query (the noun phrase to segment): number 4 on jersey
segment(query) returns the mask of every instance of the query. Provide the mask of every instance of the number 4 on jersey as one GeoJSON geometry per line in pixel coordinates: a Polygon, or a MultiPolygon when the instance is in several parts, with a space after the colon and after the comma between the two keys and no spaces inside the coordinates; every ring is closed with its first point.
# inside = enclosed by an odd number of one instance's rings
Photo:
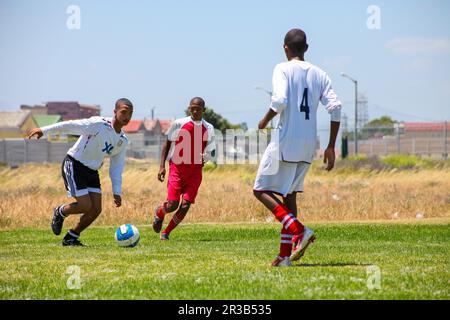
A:
{"type": "Polygon", "coordinates": [[[300,107],[300,112],[305,112],[305,120],[310,120],[309,114],[310,116],[310,110],[308,102],[308,88],[305,88],[304,91],[302,101],[300,107]]]}

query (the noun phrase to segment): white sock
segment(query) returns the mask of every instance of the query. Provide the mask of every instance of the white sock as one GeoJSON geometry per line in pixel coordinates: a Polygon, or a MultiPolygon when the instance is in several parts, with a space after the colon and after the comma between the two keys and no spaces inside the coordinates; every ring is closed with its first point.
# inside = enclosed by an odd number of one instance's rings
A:
{"type": "Polygon", "coordinates": [[[65,205],[62,205],[58,207],[58,211],[60,216],[64,219],[68,217],[63,214],[63,209],[65,205]]]}
{"type": "Polygon", "coordinates": [[[79,235],[76,234],[70,230],[68,232],[69,235],[77,239],[79,238],[79,235]]]}

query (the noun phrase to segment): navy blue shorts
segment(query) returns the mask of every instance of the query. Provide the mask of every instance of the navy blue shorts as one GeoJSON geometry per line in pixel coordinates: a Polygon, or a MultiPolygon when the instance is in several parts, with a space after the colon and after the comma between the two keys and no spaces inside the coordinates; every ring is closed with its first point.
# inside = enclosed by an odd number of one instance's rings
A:
{"type": "Polygon", "coordinates": [[[65,186],[69,197],[80,197],[86,195],[90,193],[101,193],[101,186],[98,171],[90,169],[72,157],[67,154],[62,164],[62,176],[64,180],[65,186]]]}

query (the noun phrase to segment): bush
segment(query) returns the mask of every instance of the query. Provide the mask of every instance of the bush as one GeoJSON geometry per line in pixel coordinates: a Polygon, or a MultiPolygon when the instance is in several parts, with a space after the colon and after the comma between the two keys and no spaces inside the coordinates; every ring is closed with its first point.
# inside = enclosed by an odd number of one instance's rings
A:
{"type": "Polygon", "coordinates": [[[415,156],[405,155],[391,155],[384,157],[379,161],[383,164],[389,165],[390,167],[400,169],[408,169],[416,167],[420,165],[421,164],[421,160],[415,156]]]}

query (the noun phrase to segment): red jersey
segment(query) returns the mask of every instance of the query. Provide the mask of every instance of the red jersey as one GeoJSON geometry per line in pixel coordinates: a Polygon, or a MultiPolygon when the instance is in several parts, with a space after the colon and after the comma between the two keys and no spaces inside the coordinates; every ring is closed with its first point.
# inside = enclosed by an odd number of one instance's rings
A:
{"type": "Polygon", "coordinates": [[[173,163],[174,165],[183,167],[183,169],[193,170],[198,169],[203,167],[203,160],[205,153],[209,153],[213,150],[215,150],[214,133],[214,127],[209,123],[204,120],[198,121],[194,121],[190,116],[184,118],[178,119],[173,122],[167,133],[168,139],[173,142],[168,156],[169,162],[173,163]]]}

